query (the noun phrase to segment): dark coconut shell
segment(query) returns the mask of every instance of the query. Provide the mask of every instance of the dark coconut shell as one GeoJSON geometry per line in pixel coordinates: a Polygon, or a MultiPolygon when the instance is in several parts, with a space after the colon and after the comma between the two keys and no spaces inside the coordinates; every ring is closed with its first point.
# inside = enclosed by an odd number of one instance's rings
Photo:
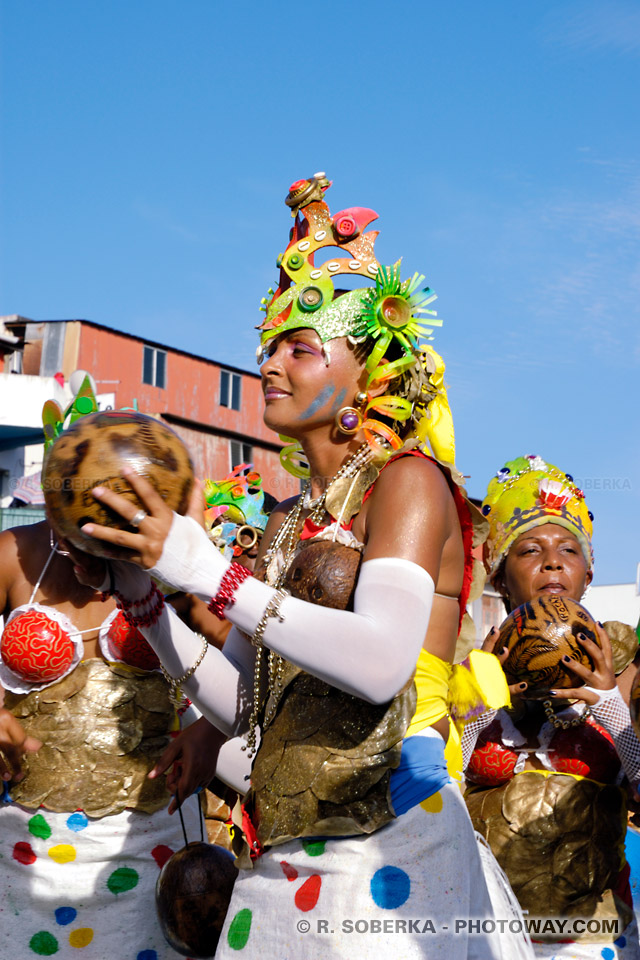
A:
{"type": "Polygon", "coordinates": [[[91,492],[98,485],[107,487],[144,509],[130,485],[121,475],[125,465],[147,479],[171,509],[182,514],[187,510],[193,483],[193,467],[186,447],[175,432],[155,418],[133,411],[104,411],[80,418],[55,441],[46,458],[43,468],[42,483],[48,514],[56,535],[67,540],[79,549],[99,556],[103,555],[104,545],[80,531],[81,526],[89,522],[130,531],[134,529],[121,516],[95,499],[91,492]]]}
{"type": "Polygon", "coordinates": [[[544,596],[522,605],[513,611],[501,625],[499,638],[495,647],[496,652],[506,647],[510,653],[503,666],[509,685],[526,681],[530,692],[537,689],[570,688],[582,685],[580,678],[562,665],[562,657],[566,655],[592,670],[594,665],[577,638],[578,633],[582,633],[589,639],[600,645],[595,622],[587,610],[575,601],[560,596],[544,596]]]}
{"type": "Polygon", "coordinates": [[[238,872],[233,854],[219,846],[198,841],[190,843],[171,857],[162,868],[156,884],[156,907],[160,926],[169,945],[180,954],[201,960],[214,957],[238,872]]]}
{"type": "Polygon", "coordinates": [[[352,609],[353,595],[358,571],[362,558],[359,551],[331,541],[303,541],[285,576],[284,586],[295,597],[314,604],[343,610],[352,609]]]}

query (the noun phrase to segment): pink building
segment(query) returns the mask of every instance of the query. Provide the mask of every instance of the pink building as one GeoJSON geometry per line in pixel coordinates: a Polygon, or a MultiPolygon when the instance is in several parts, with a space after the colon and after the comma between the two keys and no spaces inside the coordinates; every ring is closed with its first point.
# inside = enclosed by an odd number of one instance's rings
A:
{"type": "Polygon", "coordinates": [[[265,488],[280,500],[299,491],[299,483],[281,468],[278,453],[281,445],[275,435],[264,426],[262,419],[263,401],[259,375],[229,366],[153,341],[140,338],[88,320],[34,321],[20,316],[2,317],[8,336],[0,344],[0,355],[4,353],[4,374],[52,378],[60,372],[66,381],[76,369],[89,371],[95,379],[102,408],[132,406],[135,399],[141,412],[160,415],[182,438],[190,451],[197,476],[220,479],[241,462],[252,462],[263,477],[265,488]]]}

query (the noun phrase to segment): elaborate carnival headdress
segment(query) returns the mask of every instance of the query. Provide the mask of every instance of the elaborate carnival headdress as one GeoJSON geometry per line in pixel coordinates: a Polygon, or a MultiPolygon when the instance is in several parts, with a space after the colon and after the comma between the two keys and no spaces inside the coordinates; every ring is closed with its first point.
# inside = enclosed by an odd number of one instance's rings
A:
{"type": "Polygon", "coordinates": [[[43,407],[42,415],[44,438],[45,456],[61,433],[82,417],[97,412],[98,408],[91,376],[87,374],[83,379],[78,391],[69,405],[63,411],[58,402],[52,399],[46,401],[43,407]]]}
{"type": "Polygon", "coordinates": [[[270,509],[276,503],[275,499],[266,494],[262,488],[262,476],[249,464],[240,464],[222,481],[205,480],[204,491],[206,505],[205,520],[209,537],[228,559],[234,559],[253,547],[264,532],[269,517],[270,509]]]}
{"type": "MultiPolygon", "coordinates": [[[[387,383],[390,389],[381,396],[367,395],[362,419],[350,433],[362,428],[367,442],[382,459],[409,442],[428,446],[436,459],[453,466],[455,453],[453,426],[444,383],[444,361],[425,341],[441,322],[429,307],[436,297],[419,274],[401,281],[399,261],[390,267],[379,264],[373,248],[379,231],[366,231],[378,215],[368,208],[352,207],[331,215],[324,196],[331,183],[322,172],[310,178],[294,182],[285,201],[295,219],[288,246],[275,263],[280,271],[279,284],[261,303],[266,316],[259,328],[261,335],[258,362],[263,360],[266,345],[273,337],[297,328],[313,328],[323,344],[339,336],[371,347],[365,366],[369,372],[368,387],[387,383]],[[342,291],[333,283],[336,276],[363,276],[374,285],[364,289],[342,291]],[[314,259],[316,252],[336,247],[336,257],[316,266],[314,259]],[[410,425],[402,440],[396,430],[408,421],[410,425]],[[392,426],[375,418],[382,415],[392,426]]],[[[298,446],[290,440],[280,456],[286,469],[301,477],[309,474],[295,463],[298,446]]]]}
{"type": "Polygon", "coordinates": [[[490,482],[482,507],[482,512],[489,524],[490,530],[485,546],[485,564],[490,575],[495,574],[511,546],[520,535],[540,525],[553,523],[563,527],[575,535],[580,545],[589,569],[593,566],[592,538],[593,516],[586,506],[583,491],[577,487],[571,475],[546,462],[540,456],[528,455],[507,462],[490,482]]]}

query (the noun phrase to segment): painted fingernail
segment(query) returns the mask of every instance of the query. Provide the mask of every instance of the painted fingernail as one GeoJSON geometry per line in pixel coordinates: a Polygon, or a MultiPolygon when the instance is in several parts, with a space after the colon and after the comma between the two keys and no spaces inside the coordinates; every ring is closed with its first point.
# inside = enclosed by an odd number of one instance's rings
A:
{"type": "Polygon", "coordinates": [[[565,662],[570,662],[571,660],[571,658],[567,655],[563,655],[562,657],[562,661],[565,662]]]}
{"type": "Polygon", "coordinates": [[[557,692],[555,691],[549,691],[548,694],[549,697],[553,697],[552,698],[557,696],[557,692]]]}
{"type": "Polygon", "coordinates": [[[527,687],[527,683],[525,682],[523,682],[519,684],[519,689],[524,689],[527,687]]]}
{"type": "Polygon", "coordinates": [[[490,632],[491,635],[494,635],[496,632],[497,634],[497,628],[494,626],[492,626],[490,632]]]}
{"type": "Polygon", "coordinates": [[[602,629],[603,625],[602,622],[598,621],[597,620],[597,625],[601,627],[602,629]]]}

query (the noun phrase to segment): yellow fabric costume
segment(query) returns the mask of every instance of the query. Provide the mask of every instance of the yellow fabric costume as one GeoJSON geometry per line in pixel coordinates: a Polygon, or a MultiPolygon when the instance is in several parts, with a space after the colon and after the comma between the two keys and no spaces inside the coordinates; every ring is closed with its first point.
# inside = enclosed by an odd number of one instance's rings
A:
{"type": "Polygon", "coordinates": [[[494,655],[474,649],[464,663],[453,665],[422,648],[416,665],[415,682],[417,693],[417,707],[406,735],[409,737],[449,715],[449,737],[445,749],[445,757],[450,775],[456,780],[461,781],[463,766],[460,735],[465,723],[487,710],[510,705],[509,691],[502,668],[494,655]]]}

